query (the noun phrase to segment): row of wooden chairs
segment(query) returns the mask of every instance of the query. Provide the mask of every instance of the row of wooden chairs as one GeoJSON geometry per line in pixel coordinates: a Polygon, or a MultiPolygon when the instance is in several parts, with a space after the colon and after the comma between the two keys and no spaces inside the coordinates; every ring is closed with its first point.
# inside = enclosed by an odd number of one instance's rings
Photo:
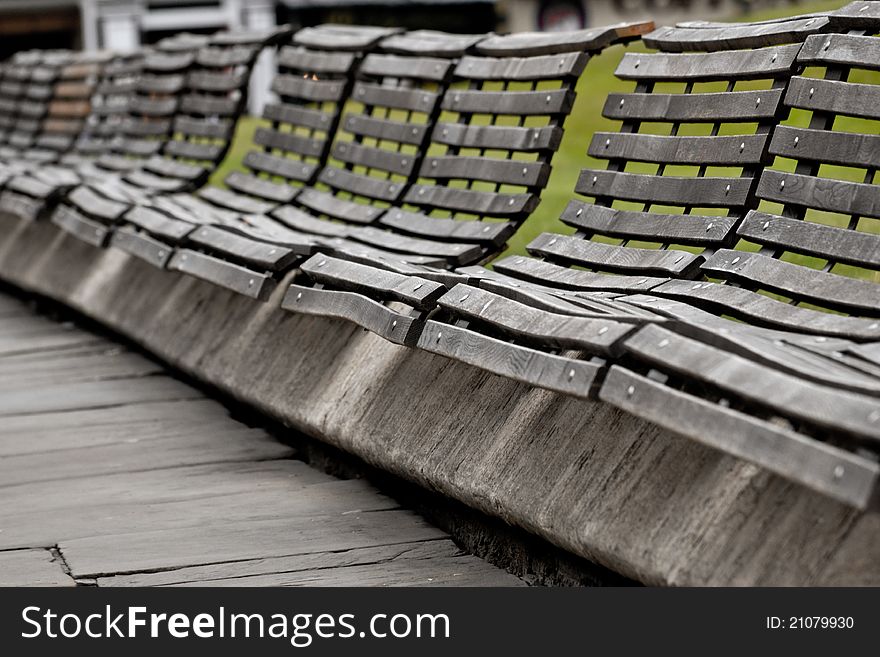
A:
{"type": "MultiPolygon", "coordinates": [[[[605,402],[862,509],[876,506],[880,431],[880,158],[880,1],[860,0],[834,12],[751,24],[689,23],[650,31],[651,25],[628,24],[564,34],[458,35],[331,25],[262,35],[179,36],[138,55],[90,60],[77,98],[91,98],[67,142],[55,139],[49,117],[37,126],[25,83],[53,54],[24,53],[0,70],[1,211],[24,218],[50,217],[60,228],[96,246],[119,248],[158,267],[185,273],[249,297],[266,301],[280,281],[296,270],[280,304],[286,310],[352,322],[392,342],[429,351],[532,386],[605,402]],[[616,77],[636,84],[631,93],[610,93],[602,115],[620,122],[619,131],[593,134],[588,154],[606,165],[584,169],[561,219],[574,233],[544,233],[528,244],[528,256],[495,257],[537,206],[589,55],[640,36],[651,52],[626,52],[616,77]],[[223,188],[204,184],[229,147],[256,54],[265,47],[277,47],[276,101],[268,105],[241,170],[228,174],[223,188]]],[[[42,101],[67,103],[70,73],[42,101]]],[[[56,72],[74,64],[58,60],[56,72]]]]}

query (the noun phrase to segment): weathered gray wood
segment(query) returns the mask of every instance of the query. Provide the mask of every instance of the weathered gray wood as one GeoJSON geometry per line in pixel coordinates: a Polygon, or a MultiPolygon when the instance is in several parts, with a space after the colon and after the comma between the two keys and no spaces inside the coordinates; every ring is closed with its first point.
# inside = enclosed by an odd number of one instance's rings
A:
{"type": "Polygon", "coordinates": [[[81,212],[89,216],[109,222],[116,222],[128,209],[128,205],[104,198],[97,194],[88,186],[82,185],[71,191],[67,196],[67,200],[71,203],[81,212]]]}
{"type": "Polygon", "coordinates": [[[312,244],[303,244],[298,248],[270,244],[249,239],[221,227],[211,226],[202,226],[191,232],[187,238],[187,243],[222,256],[229,256],[235,260],[258,269],[264,269],[272,271],[280,271],[286,269],[302,256],[311,254],[313,250],[312,244]]]}
{"type": "Polygon", "coordinates": [[[859,509],[865,509],[872,503],[880,474],[880,467],[877,463],[770,423],[676,390],[615,365],[610,370],[599,392],[600,399],[688,438],[748,461],[859,509]]]}
{"type": "Polygon", "coordinates": [[[755,164],[761,162],[767,138],[767,134],[720,136],[702,136],[698,137],[678,136],[663,136],[634,133],[614,133],[596,132],[593,137],[588,151],[591,156],[604,159],[623,159],[633,161],[674,164],[690,164],[728,166],[755,164]]]}
{"type": "Polygon", "coordinates": [[[537,206],[539,199],[534,193],[508,193],[481,191],[477,190],[416,184],[411,186],[406,193],[404,198],[406,202],[423,207],[427,206],[463,212],[476,215],[501,217],[531,213],[537,206]]]}
{"type": "Polygon", "coordinates": [[[851,214],[880,218],[880,186],[876,185],[829,179],[794,173],[786,173],[768,169],[762,174],[758,187],[758,195],[765,199],[850,215],[851,214]]]}
{"type": "Polygon", "coordinates": [[[434,240],[443,240],[489,244],[497,248],[503,245],[516,229],[513,223],[504,221],[465,221],[436,217],[395,208],[388,211],[380,217],[379,223],[400,232],[434,240]]]}
{"type": "Polygon", "coordinates": [[[60,205],[54,212],[51,219],[55,225],[79,239],[95,246],[104,246],[110,232],[108,227],[85,217],[75,210],[64,205],[60,205]]]}
{"type": "Polygon", "coordinates": [[[351,68],[355,61],[355,55],[349,52],[318,51],[296,46],[285,46],[280,49],[278,57],[278,63],[281,67],[316,73],[331,74],[346,74],[351,68]]]}
{"type": "Polygon", "coordinates": [[[365,137],[371,137],[378,140],[387,140],[407,144],[420,145],[424,139],[425,134],[428,129],[427,125],[417,124],[385,118],[351,113],[347,115],[343,123],[346,130],[351,133],[365,137]]]}
{"type": "Polygon", "coordinates": [[[270,103],[265,106],[263,117],[269,120],[297,125],[318,130],[327,130],[332,126],[337,112],[333,111],[321,110],[289,104],[277,103],[270,103]]]}
{"type": "Polygon", "coordinates": [[[563,288],[581,290],[637,292],[651,290],[669,279],[665,278],[646,276],[630,276],[602,274],[572,269],[536,259],[517,256],[511,256],[494,262],[493,268],[497,271],[532,281],[557,285],[563,288]]]}
{"type": "Polygon", "coordinates": [[[238,211],[247,214],[256,214],[260,215],[269,213],[276,205],[274,202],[270,203],[214,186],[206,186],[199,190],[197,193],[200,198],[225,208],[238,211]]]}
{"type": "Polygon", "coordinates": [[[842,316],[786,304],[764,295],[741,288],[708,282],[700,283],[673,280],[652,288],[652,294],[680,299],[765,325],[814,334],[844,337],[861,341],[880,338],[880,320],[842,316]]]}
{"type": "Polygon", "coordinates": [[[626,246],[617,246],[583,239],[578,237],[561,235],[550,233],[542,233],[526,246],[530,253],[540,255],[552,260],[560,260],[568,264],[587,267],[600,271],[618,271],[628,273],[649,273],[679,277],[687,277],[699,267],[703,260],[702,256],[682,251],[638,248],[626,246]]]}
{"type": "Polygon", "coordinates": [[[810,78],[795,76],[790,80],[785,98],[786,104],[796,108],[829,112],[849,116],[871,119],[880,118],[880,89],[879,85],[810,78]]]}
{"type": "Polygon", "coordinates": [[[76,585],[75,581],[64,571],[62,561],[48,549],[38,548],[9,551],[0,551],[0,586],[7,587],[39,586],[46,587],[71,587],[76,585]]]}
{"type": "Polygon", "coordinates": [[[876,135],[792,127],[779,125],[775,130],[769,149],[772,154],[802,160],[831,163],[854,167],[880,167],[880,135],[876,135]]]}
{"type": "Polygon", "coordinates": [[[429,30],[411,30],[384,38],[381,45],[383,51],[412,55],[454,57],[462,54],[469,50],[475,44],[484,39],[487,35],[479,34],[454,34],[429,30]]]}
{"type": "Polygon", "coordinates": [[[141,206],[135,206],[124,215],[124,220],[166,241],[173,243],[179,243],[194,227],[192,223],[168,216],[164,213],[157,210],[141,206]]]}
{"type": "Polygon", "coordinates": [[[705,245],[726,242],[737,221],[732,217],[685,214],[664,214],[616,209],[584,202],[572,199],[569,203],[559,219],[567,225],[588,231],[625,239],[642,239],[650,241],[705,245]]]}
{"type": "Polygon", "coordinates": [[[593,395],[598,375],[603,371],[603,366],[591,362],[547,353],[501,340],[459,327],[429,320],[419,338],[417,347],[459,361],[522,383],[578,397],[589,398],[593,395]]]}
{"type": "Polygon", "coordinates": [[[810,65],[822,64],[872,69],[880,69],[880,46],[875,38],[869,35],[841,34],[829,34],[827,35],[811,35],[805,41],[798,55],[799,63],[810,65]]]}
{"type": "Polygon", "coordinates": [[[722,50],[740,48],[754,48],[776,44],[783,44],[802,41],[809,35],[826,29],[830,24],[829,18],[815,16],[804,18],[798,17],[783,21],[720,25],[696,26],[668,26],[659,28],[653,32],[644,36],[645,43],[650,47],[671,51],[676,50],[722,50]]]}
{"type": "Polygon", "coordinates": [[[477,180],[528,187],[545,185],[549,177],[550,171],[549,163],[521,161],[475,156],[435,156],[426,158],[421,167],[420,176],[443,180],[456,179],[477,180]]]}
{"type": "Polygon", "coordinates": [[[123,227],[114,231],[110,239],[110,245],[126,252],[159,268],[165,268],[172,255],[174,247],[153,238],[145,234],[123,227]]]}
{"type": "Polygon", "coordinates": [[[441,106],[444,110],[462,113],[527,116],[562,114],[570,112],[574,101],[574,92],[569,89],[554,89],[541,91],[493,91],[471,90],[450,90],[444,95],[441,106]]]}
{"type": "Polygon", "coordinates": [[[485,256],[486,250],[477,245],[447,242],[408,236],[371,226],[352,227],[349,237],[358,241],[366,243],[388,251],[421,256],[443,258],[453,265],[466,265],[480,260],[485,256]]]}
{"type": "Polygon", "coordinates": [[[311,180],[317,168],[314,163],[308,163],[296,158],[257,151],[251,151],[244,157],[243,164],[254,171],[282,177],[289,180],[303,182],[311,180]]]}
{"type": "Polygon", "coordinates": [[[680,336],[658,326],[646,326],[630,337],[625,344],[627,351],[659,367],[674,371],[718,387],[753,404],[770,408],[784,415],[838,433],[844,433],[870,440],[880,440],[880,416],[875,399],[814,384],[685,337],[680,336]]]}
{"type": "Polygon", "coordinates": [[[394,88],[366,82],[357,82],[352,93],[352,99],[369,106],[377,106],[423,113],[431,113],[439,99],[441,95],[435,92],[416,88],[394,88]]]}
{"type": "Polygon", "coordinates": [[[366,146],[352,142],[345,142],[337,141],[333,146],[331,151],[334,158],[349,163],[405,176],[409,176],[413,170],[416,163],[416,158],[410,154],[392,151],[370,146],[366,146]]]}
{"type": "Polygon", "coordinates": [[[345,91],[345,84],[343,80],[314,80],[292,75],[280,74],[273,79],[272,90],[284,98],[297,98],[317,102],[335,102],[341,99],[345,91]]]}
{"type": "Polygon", "coordinates": [[[164,148],[165,154],[186,159],[209,161],[210,162],[220,159],[225,151],[225,145],[210,143],[212,144],[175,139],[167,143],[164,148]]]}
{"type": "MultiPolygon", "coordinates": [[[[194,183],[199,182],[209,174],[205,167],[175,160],[166,157],[156,156],[145,161],[142,166],[144,170],[164,177],[175,178],[194,183]]],[[[172,154],[179,154],[175,152],[172,154]]]]}
{"type": "Polygon", "coordinates": [[[626,200],[647,202],[678,206],[715,207],[729,207],[745,205],[752,182],[749,178],[717,177],[691,177],[661,176],[589,169],[582,169],[575,188],[578,193],[596,197],[609,197],[626,200]]]}
{"type": "Polygon", "coordinates": [[[722,249],[707,259],[701,268],[708,274],[745,283],[746,285],[780,293],[793,298],[812,301],[829,308],[875,316],[880,314],[880,286],[873,282],[821,271],[775,259],[766,255],[722,249]]]}
{"type": "Polygon", "coordinates": [[[403,275],[328,256],[318,254],[301,264],[300,269],[314,280],[320,283],[370,296],[377,295],[383,299],[400,301],[418,309],[430,309],[434,307],[434,303],[445,291],[445,287],[432,281],[403,275]]]}
{"type": "Polygon", "coordinates": [[[611,320],[583,317],[568,316],[535,308],[475,287],[459,284],[437,300],[438,305],[457,315],[489,324],[501,333],[517,339],[528,345],[564,349],[581,349],[594,353],[613,355],[620,353],[620,341],[633,330],[632,326],[611,320]]]}
{"type": "Polygon", "coordinates": [[[773,119],[782,100],[782,89],[770,89],[761,91],[740,91],[691,94],[641,93],[610,93],[603,109],[603,117],[620,120],[709,123],[722,122],[749,122],[773,119]]]}
{"type": "Polygon", "coordinates": [[[214,95],[191,93],[186,93],[180,97],[179,106],[180,111],[186,112],[191,114],[222,117],[232,117],[238,114],[241,109],[241,103],[239,99],[233,98],[226,98],[214,95]]]}
{"type": "Polygon", "coordinates": [[[653,22],[630,22],[609,26],[596,27],[553,34],[542,32],[521,32],[505,35],[491,35],[477,44],[476,49],[479,53],[494,56],[527,56],[553,54],[571,52],[600,50],[618,41],[625,42],[644,34],[653,29],[653,22]]]}
{"type": "Polygon", "coordinates": [[[271,276],[209,255],[188,249],[178,249],[168,263],[167,268],[173,271],[178,271],[214,284],[255,299],[266,300],[277,283],[271,276]]]}
{"type": "Polygon", "coordinates": [[[432,81],[443,81],[453,66],[453,61],[432,57],[418,57],[371,53],[363,61],[358,70],[359,75],[364,76],[403,78],[432,81]]]}
{"type": "Polygon", "coordinates": [[[466,124],[437,122],[432,133],[432,142],[465,148],[471,148],[513,150],[525,152],[557,149],[561,142],[562,130],[560,126],[544,126],[530,127],[466,124]]]}
{"type": "MultiPolygon", "coordinates": [[[[394,201],[399,197],[405,186],[401,181],[388,180],[384,177],[358,173],[350,170],[333,167],[325,167],[319,175],[318,180],[337,190],[345,191],[355,196],[371,200],[394,201]]],[[[331,207],[337,207],[345,213],[350,209],[344,204],[331,204],[331,207]]],[[[339,218],[347,218],[344,213],[339,218]]]]}
{"type": "Polygon", "coordinates": [[[288,203],[295,198],[299,190],[285,183],[279,183],[264,179],[238,171],[234,171],[225,178],[224,183],[232,190],[273,203],[288,203]]]}
{"type": "Polygon", "coordinates": [[[743,80],[780,77],[788,77],[800,49],[800,44],[787,45],[753,50],[732,50],[696,54],[660,53],[625,53],[614,74],[622,79],[669,81],[688,81],[743,80]]]}
{"type": "Polygon", "coordinates": [[[373,26],[326,24],[313,27],[308,27],[295,31],[292,43],[322,50],[359,51],[370,49],[382,39],[401,32],[401,28],[393,28],[373,26]]]}
{"type": "Polygon", "coordinates": [[[338,290],[320,289],[291,285],[287,291],[281,305],[282,309],[297,313],[330,318],[350,322],[397,344],[413,346],[425,322],[397,312],[359,293],[338,290]]]}
{"type": "Polygon", "coordinates": [[[318,213],[356,223],[370,223],[384,212],[384,208],[354,202],[336,197],[331,194],[307,187],[297,197],[298,203],[318,213]]]}
{"type": "Polygon", "coordinates": [[[326,139],[314,137],[305,137],[301,135],[269,129],[261,127],[257,129],[254,135],[254,143],[268,148],[286,151],[306,156],[318,157],[325,151],[326,139]]]}
{"type": "Polygon", "coordinates": [[[526,57],[511,57],[503,58],[466,56],[461,58],[455,70],[456,78],[479,80],[524,81],[559,79],[569,76],[579,76],[583,71],[589,58],[587,54],[582,52],[573,52],[557,55],[550,55],[526,57]]]}

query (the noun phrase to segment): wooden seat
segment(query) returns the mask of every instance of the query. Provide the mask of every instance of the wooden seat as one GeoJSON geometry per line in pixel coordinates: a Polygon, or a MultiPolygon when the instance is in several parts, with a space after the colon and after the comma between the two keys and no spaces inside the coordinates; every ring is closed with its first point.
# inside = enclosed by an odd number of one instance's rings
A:
{"type": "MultiPolygon", "coordinates": [[[[358,143],[338,142],[333,153],[350,168],[327,167],[319,179],[335,189],[332,195],[307,188],[295,201],[313,214],[340,221],[330,228],[294,207],[274,212],[288,224],[323,236],[331,254],[374,266],[380,278],[389,270],[414,273],[420,280],[452,284],[470,277],[444,276],[441,268],[474,264],[499,251],[518,225],[535,207],[549,176],[549,162],[561,142],[562,125],[572,106],[575,85],[591,55],[611,43],[628,41],[650,28],[643,23],[557,35],[560,39],[551,45],[544,34],[491,36],[479,41],[448,68],[450,76],[447,90],[435,99],[434,125],[412,127],[412,136],[423,140],[420,157],[394,156],[396,151],[378,151],[358,143]],[[358,174],[358,165],[409,182],[368,193],[366,184],[375,185],[375,180],[358,174]],[[340,191],[356,196],[371,194],[369,205],[340,197],[340,191]]],[[[311,277],[320,288],[305,293],[306,285],[293,286],[301,301],[284,307],[302,313],[345,318],[401,344],[409,344],[424,325],[424,309],[392,310],[380,305],[389,300],[367,286],[355,290],[311,277]]],[[[373,104],[386,97],[385,104],[413,113],[428,96],[387,90],[374,86],[360,88],[373,104]]],[[[350,124],[363,137],[378,139],[408,134],[404,126],[358,118],[350,124]]],[[[399,52],[408,38],[417,53],[428,40],[422,32],[396,38],[388,48],[399,52]]]]}
{"type": "MultiPolygon", "coordinates": [[[[877,341],[880,337],[880,185],[876,175],[880,162],[880,92],[877,76],[880,71],[880,37],[880,20],[866,21],[858,32],[809,36],[798,56],[798,62],[819,77],[795,76],[785,95],[785,106],[809,116],[809,124],[787,122],[777,128],[768,149],[777,162],[763,172],[756,193],[763,203],[738,226],[739,250],[719,250],[701,266],[706,276],[725,282],[703,292],[694,301],[753,322],[858,341],[877,341]]],[[[660,287],[656,292],[679,296],[679,291],[660,287]]]]}
{"type": "MultiPolygon", "coordinates": [[[[492,271],[474,266],[461,271],[473,277],[480,288],[539,313],[584,313],[631,323],[665,323],[671,319],[661,313],[633,314],[633,306],[611,299],[654,292],[677,283],[690,289],[693,279],[704,277],[700,267],[707,255],[735,244],[737,226],[754,203],[754,187],[766,160],[771,131],[782,114],[785,83],[796,71],[800,40],[831,23],[825,17],[806,24],[806,20],[732,26],[728,43],[719,37],[720,31],[706,28],[704,41],[664,27],[643,38],[660,52],[625,53],[616,71],[617,78],[636,83],[633,93],[610,93],[602,114],[622,122],[619,131],[594,133],[588,155],[607,161],[605,169],[583,169],[574,191],[595,201],[571,200],[560,219],[576,230],[575,235],[542,234],[527,246],[530,256],[510,256],[494,261],[492,271]]],[[[554,343],[549,332],[558,319],[541,325],[548,333],[542,345],[531,335],[529,343],[490,316],[475,319],[449,305],[436,320],[491,338],[505,340],[512,360],[520,348],[544,350],[557,357],[562,346],[554,343]]],[[[485,368],[495,372],[498,346],[486,342],[485,368]]],[[[467,361],[480,367],[480,355],[473,343],[467,361]]],[[[538,369],[531,383],[542,387],[548,383],[538,369]]],[[[592,385],[581,389],[582,396],[595,392],[592,385]]],[[[527,371],[516,378],[529,383],[527,371]]]]}

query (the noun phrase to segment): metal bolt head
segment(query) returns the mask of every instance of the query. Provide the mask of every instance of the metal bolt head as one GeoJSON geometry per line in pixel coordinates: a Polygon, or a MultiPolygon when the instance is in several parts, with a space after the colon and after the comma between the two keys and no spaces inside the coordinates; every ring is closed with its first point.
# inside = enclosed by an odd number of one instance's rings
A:
{"type": "Polygon", "coordinates": [[[296,300],[297,302],[301,300],[303,295],[302,296],[302,292],[299,292],[296,297],[296,300]]]}
{"type": "Polygon", "coordinates": [[[459,303],[462,303],[469,298],[469,294],[465,294],[459,299],[459,303]]]}
{"type": "Polygon", "coordinates": [[[416,291],[420,289],[423,285],[422,283],[418,283],[414,286],[413,291],[416,291]]]}
{"type": "Polygon", "coordinates": [[[575,375],[575,371],[574,369],[570,369],[568,373],[568,378],[570,381],[573,380],[573,379],[575,375]]]}
{"type": "Polygon", "coordinates": [[[628,396],[632,396],[634,394],[635,390],[634,386],[630,385],[627,389],[627,394],[628,396]]]}
{"type": "Polygon", "coordinates": [[[397,322],[395,319],[394,321],[392,321],[391,328],[392,330],[397,327],[397,322]]]}
{"type": "Polygon", "coordinates": [[[835,479],[841,479],[845,473],[845,469],[843,465],[838,465],[834,467],[833,475],[835,479]]]}

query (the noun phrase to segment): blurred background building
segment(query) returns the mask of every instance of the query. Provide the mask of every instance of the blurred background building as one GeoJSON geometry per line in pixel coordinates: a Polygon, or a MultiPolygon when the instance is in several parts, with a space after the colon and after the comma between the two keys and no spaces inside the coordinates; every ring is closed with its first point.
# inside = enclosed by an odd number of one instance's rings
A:
{"type": "MultiPolygon", "coordinates": [[[[567,30],[628,20],[649,18],[659,23],[730,16],[761,6],[794,4],[797,0],[0,0],[0,61],[17,51],[32,48],[110,49],[128,51],[181,31],[210,33],[221,29],[267,28],[279,24],[305,26],[328,22],[403,26],[411,29],[426,28],[457,32],[567,30]]],[[[265,54],[255,73],[251,97],[253,111],[260,111],[273,66],[270,54],[265,54]]]]}

